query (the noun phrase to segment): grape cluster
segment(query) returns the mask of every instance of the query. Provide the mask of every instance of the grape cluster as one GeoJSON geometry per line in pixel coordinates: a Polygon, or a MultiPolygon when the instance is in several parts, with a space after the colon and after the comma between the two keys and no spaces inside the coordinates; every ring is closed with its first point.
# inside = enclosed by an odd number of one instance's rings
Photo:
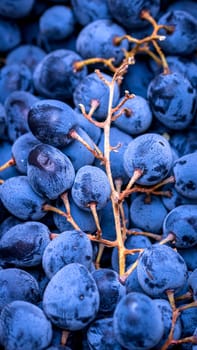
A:
{"type": "Polygon", "coordinates": [[[0,350],[197,350],[197,345],[197,76],[197,3],[192,0],[19,0],[0,0],[0,350]]]}

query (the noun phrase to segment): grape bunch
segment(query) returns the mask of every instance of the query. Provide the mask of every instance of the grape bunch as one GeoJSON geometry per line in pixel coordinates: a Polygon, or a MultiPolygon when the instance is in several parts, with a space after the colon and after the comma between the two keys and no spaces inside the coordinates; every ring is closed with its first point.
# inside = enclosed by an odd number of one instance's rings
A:
{"type": "Polygon", "coordinates": [[[194,0],[19,0],[0,0],[0,350],[197,350],[197,85],[197,4],[194,0]]]}

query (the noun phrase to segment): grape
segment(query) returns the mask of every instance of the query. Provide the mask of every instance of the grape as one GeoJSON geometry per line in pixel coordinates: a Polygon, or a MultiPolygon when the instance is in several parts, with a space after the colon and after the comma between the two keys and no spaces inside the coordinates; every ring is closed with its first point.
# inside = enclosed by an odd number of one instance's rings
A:
{"type": "Polygon", "coordinates": [[[18,0],[17,3],[13,2],[9,3],[11,2],[9,0],[5,0],[0,3],[0,15],[4,17],[13,18],[17,18],[15,19],[21,18],[27,16],[30,12],[34,4],[35,0],[27,0],[29,1],[23,0],[18,0]]]}
{"type": "Polygon", "coordinates": [[[88,210],[92,203],[95,203],[98,210],[102,209],[107,203],[109,199],[110,195],[110,187],[108,179],[104,171],[94,166],[88,165],[80,168],[76,174],[76,175],[72,189],[72,197],[74,201],[81,209],[88,210]]]}
{"type": "Polygon", "coordinates": [[[39,23],[39,30],[42,40],[50,41],[55,40],[60,40],[64,39],[68,37],[73,33],[75,24],[75,20],[74,16],[73,11],[72,9],[66,6],[61,5],[57,5],[49,8],[45,10],[43,14],[40,16],[39,23]]]}
{"type": "Polygon", "coordinates": [[[165,299],[165,294],[168,290],[172,290],[177,291],[183,286],[187,278],[187,268],[183,258],[175,251],[171,247],[164,245],[155,244],[151,247],[144,250],[139,259],[139,264],[138,262],[137,269],[138,279],[141,286],[146,293],[152,297],[156,298],[160,297],[165,299]]]}
{"type": "Polygon", "coordinates": [[[51,99],[47,100],[44,99],[32,105],[28,114],[28,124],[31,131],[37,139],[38,138],[42,143],[47,143],[53,146],[58,147],[63,147],[73,140],[68,136],[70,131],[76,127],[77,123],[77,118],[73,109],[67,104],[63,102],[56,100],[51,99]]]}
{"type": "Polygon", "coordinates": [[[93,322],[90,326],[87,331],[87,340],[91,350],[121,350],[122,348],[120,344],[117,341],[114,336],[113,323],[113,318],[102,318],[93,322]]]}
{"type": "Polygon", "coordinates": [[[191,204],[181,205],[176,207],[168,213],[164,220],[163,225],[163,237],[166,237],[171,232],[175,237],[174,239],[176,248],[189,248],[197,244],[197,205],[191,204]]]}
{"type": "Polygon", "coordinates": [[[98,289],[100,297],[99,313],[104,316],[114,315],[113,314],[113,313],[117,304],[120,300],[125,294],[125,287],[120,283],[118,273],[108,268],[102,268],[95,270],[92,274],[92,275],[96,282],[98,289]]]}
{"type": "Polygon", "coordinates": [[[195,245],[193,246],[188,248],[188,246],[185,250],[185,248],[178,248],[178,252],[183,258],[186,264],[189,271],[192,271],[196,269],[197,267],[197,245],[195,245]]]}
{"type": "MultiPolygon", "coordinates": [[[[98,76],[96,73],[92,73],[83,78],[74,91],[73,96],[75,106],[78,107],[79,104],[83,104],[87,113],[89,112],[91,105],[92,100],[98,100],[99,104],[98,108],[94,111],[94,118],[98,120],[102,120],[106,119],[108,108],[109,93],[109,89],[98,76]]],[[[119,88],[117,82],[115,85],[115,90],[113,98],[113,107],[117,104],[119,100],[119,88]]],[[[110,82],[112,78],[107,74],[102,74],[105,79],[110,82]]]]}
{"type": "Polygon", "coordinates": [[[196,300],[197,300],[197,268],[195,268],[190,275],[188,279],[188,283],[190,288],[192,289],[193,295],[193,299],[196,300]]]}
{"type": "Polygon", "coordinates": [[[43,307],[45,312],[53,324],[61,328],[69,330],[79,330],[85,328],[96,316],[99,306],[99,292],[96,283],[86,267],[78,263],[71,263],[61,269],[52,277],[45,290],[43,298],[43,307]]]}
{"type": "Polygon", "coordinates": [[[132,292],[127,294],[126,296],[121,299],[116,308],[113,316],[114,330],[115,337],[120,344],[127,349],[138,350],[149,349],[156,345],[160,340],[162,336],[164,331],[164,327],[161,312],[152,299],[145,294],[136,292],[132,292]]]}
{"type": "Polygon", "coordinates": [[[86,76],[87,72],[86,66],[81,71],[75,72],[73,68],[74,62],[81,60],[81,56],[75,52],[71,50],[63,49],[58,49],[60,50],[55,50],[47,54],[39,63],[36,67],[34,71],[33,78],[34,85],[37,92],[42,96],[46,98],[56,99],[64,101],[72,98],[73,91],[82,79],[86,76]]]}
{"type": "Polygon", "coordinates": [[[95,57],[99,57],[107,59],[113,57],[116,65],[120,64],[124,57],[123,53],[123,49],[128,50],[128,43],[125,39],[119,45],[115,45],[113,41],[116,36],[122,36],[126,34],[125,30],[119,25],[109,19],[98,19],[83,27],[78,35],[76,45],[76,49],[80,56],[85,59],[95,57]]]}
{"type": "MultiPolygon", "coordinates": [[[[71,196],[69,196],[69,201],[71,214],[73,218],[77,223],[81,230],[87,233],[92,233],[96,232],[96,225],[93,217],[91,213],[91,212],[86,211],[79,208],[74,202],[71,196]]],[[[56,226],[60,232],[71,230],[73,230],[73,226],[68,222],[66,218],[54,212],[53,216],[54,222],[56,226]]],[[[60,209],[61,210],[65,211],[65,206],[60,198],[56,202],[56,207],[60,209]]]]}
{"type": "Polygon", "coordinates": [[[108,0],[109,4],[109,7],[113,17],[116,20],[120,23],[124,23],[124,26],[128,29],[132,29],[141,28],[147,25],[147,22],[142,20],[140,17],[142,10],[150,10],[151,13],[154,18],[158,13],[160,8],[160,1],[158,0],[143,0],[139,1],[135,0],[108,0]]]}
{"type": "Polygon", "coordinates": [[[8,137],[11,142],[13,142],[20,136],[30,131],[29,128],[27,120],[28,113],[30,109],[31,105],[32,105],[38,101],[38,98],[29,92],[25,91],[15,91],[11,93],[10,93],[5,102],[5,107],[7,118],[7,125],[8,137]]]}
{"type": "Polygon", "coordinates": [[[138,194],[133,200],[130,206],[130,218],[132,226],[140,228],[144,231],[152,232],[157,234],[161,233],[163,222],[167,214],[167,211],[162,202],[161,199],[156,196],[151,196],[151,200],[147,204],[146,200],[146,196],[143,194],[138,194]]]}
{"type": "Polygon", "coordinates": [[[50,234],[48,227],[43,224],[39,222],[30,221],[26,221],[25,223],[18,224],[12,227],[6,232],[3,235],[0,240],[0,250],[1,260],[5,265],[10,264],[16,267],[21,267],[36,266],[41,264],[43,252],[50,241],[49,232],[50,234]]]}
{"type": "Polygon", "coordinates": [[[38,284],[36,280],[33,276],[27,272],[21,269],[15,268],[4,269],[0,270],[0,310],[2,310],[5,305],[15,300],[20,300],[27,301],[33,303],[37,303],[40,297],[40,292],[38,284]]]}
{"type": "Polygon", "coordinates": [[[195,166],[197,158],[197,152],[193,152],[195,153],[190,153],[183,156],[177,159],[173,165],[173,170],[175,178],[175,187],[176,191],[187,198],[192,199],[197,199],[197,175],[195,171],[195,166]]]}
{"type": "Polygon", "coordinates": [[[46,212],[42,209],[45,203],[46,203],[46,199],[42,198],[33,191],[29,183],[27,176],[13,176],[5,181],[1,186],[1,191],[0,193],[1,199],[4,205],[9,212],[14,215],[18,218],[24,220],[38,220],[45,216],[46,212]]]}
{"type": "Polygon", "coordinates": [[[148,104],[147,100],[140,96],[136,96],[133,98],[128,100],[124,103],[123,108],[127,108],[130,112],[126,112],[121,115],[114,123],[117,127],[129,134],[133,136],[133,135],[137,135],[143,133],[150,127],[152,120],[152,113],[148,104]]]}
{"type": "Polygon", "coordinates": [[[155,117],[163,124],[168,127],[172,130],[182,130],[190,125],[194,116],[196,107],[196,94],[195,90],[188,79],[181,74],[177,72],[173,72],[169,74],[159,74],[149,83],[147,94],[151,109],[155,117]]]}
{"type": "Polygon", "coordinates": [[[0,30],[1,34],[0,49],[1,52],[8,52],[8,51],[13,49],[18,45],[21,43],[21,34],[20,29],[18,25],[15,21],[8,20],[3,18],[0,18],[0,30]]]}
{"type": "Polygon", "coordinates": [[[197,39],[195,34],[197,30],[197,22],[195,18],[187,12],[180,10],[174,10],[168,12],[161,16],[158,23],[163,24],[169,26],[173,26],[173,32],[168,33],[163,29],[159,31],[159,34],[165,35],[166,39],[161,42],[161,46],[166,53],[172,55],[183,55],[183,56],[191,54],[195,51],[197,44],[197,39]]]}
{"type": "Polygon", "coordinates": [[[2,337],[1,341],[5,349],[6,350],[35,350],[33,349],[41,350],[45,348],[50,344],[52,337],[52,329],[50,321],[46,317],[43,311],[38,307],[28,302],[24,301],[18,301],[18,300],[10,303],[5,306],[2,311],[0,317],[0,322],[2,330],[2,337]]]}
{"type": "Polygon", "coordinates": [[[8,98],[11,92],[13,92],[17,90],[32,92],[33,88],[32,83],[32,74],[28,67],[24,64],[22,64],[12,63],[14,64],[6,65],[1,69],[0,74],[0,100],[3,104],[5,102],[6,98],[8,98]]]}
{"type": "Polygon", "coordinates": [[[138,136],[130,142],[124,154],[124,166],[125,170],[129,177],[131,177],[136,169],[141,169],[143,172],[142,176],[135,182],[142,185],[152,185],[157,183],[163,180],[168,174],[171,168],[172,164],[172,152],[169,144],[167,140],[162,136],[155,133],[148,133],[138,136]]]}
{"type": "Polygon", "coordinates": [[[72,164],[69,158],[62,152],[56,148],[52,146],[45,144],[39,144],[30,151],[28,158],[27,165],[27,176],[30,184],[35,192],[44,197],[46,197],[52,200],[57,199],[58,196],[70,189],[74,181],[75,176],[75,172],[72,164]]]}
{"type": "MultiPolygon", "coordinates": [[[[155,299],[154,302],[161,311],[162,315],[163,322],[164,326],[164,332],[161,340],[160,341],[154,348],[160,350],[165,342],[168,338],[172,325],[172,310],[171,306],[167,300],[161,299],[155,299]]],[[[179,317],[177,321],[176,321],[173,335],[173,339],[180,339],[181,337],[181,331],[182,331],[180,319],[179,317]]]]}
{"type": "Polygon", "coordinates": [[[71,0],[71,2],[73,10],[78,22],[83,26],[87,25],[89,23],[99,19],[107,19],[111,18],[111,15],[108,6],[108,1],[106,0],[98,0],[91,2],[93,1],[83,0],[71,0]]]}
{"type": "Polygon", "coordinates": [[[23,63],[24,64],[33,72],[37,64],[43,59],[46,54],[43,49],[42,50],[39,46],[27,44],[25,44],[17,47],[8,53],[6,60],[7,64],[19,63],[23,63]]]}
{"type": "Polygon", "coordinates": [[[92,245],[91,245],[90,241],[86,235],[83,231],[69,230],[71,231],[66,231],[62,232],[59,236],[50,242],[46,247],[42,258],[42,262],[43,268],[48,278],[51,279],[55,274],[58,271],[63,267],[71,263],[79,263],[85,266],[89,270],[91,270],[93,255],[92,245]]]}

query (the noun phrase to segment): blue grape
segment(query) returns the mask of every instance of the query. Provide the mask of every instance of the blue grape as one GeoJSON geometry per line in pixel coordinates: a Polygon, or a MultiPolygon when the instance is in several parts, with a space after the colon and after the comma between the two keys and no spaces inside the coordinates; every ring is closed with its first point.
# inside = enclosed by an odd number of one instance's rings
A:
{"type": "Polygon", "coordinates": [[[18,25],[15,21],[8,20],[1,17],[0,20],[0,30],[1,34],[0,49],[1,52],[8,52],[8,51],[13,49],[18,45],[21,43],[21,34],[20,29],[18,25]]]}
{"type": "Polygon", "coordinates": [[[34,85],[37,92],[42,96],[46,98],[57,99],[64,101],[72,98],[72,95],[74,90],[82,79],[86,76],[87,72],[87,68],[85,66],[82,70],[75,72],[73,66],[74,62],[81,60],[81,56],[74,51],[65,49],[58,49],[60,50],[55,50],[47,54],[39,63],[34,71],[33,78],[34,85]]]}
{"type": "MultiPolygon", "coordinates": [[[[0,162],[1,166],[7,162],[8,160],[12,158],[12,147],[11,143],[7,141],[3,141],[2,143],[1,141],[0,152],[0,162]]],[[[12,177],[17,176],[20,174],[16,167],[11,166],[4,170],[0,172],[0,178],[4,180],[5,180],[12,177]]]]}
{"type": "Polygon", "coordinates": [[[96,20],[101,19],[110,19],[111,17],[110,10],[109,12],[108,1],[106,0],[98,0],[91,2],[93,1],[85,0],[71,0],[71,2],[73,10],[78,22],[83,26],[84,26],[96,20]]]}
{"type": "Polygon", "coordinates": [[[87,330],[87,340],[91,350],[121,350],[122,348],[121,346],[115,338],[114,336],[113,323],[113,318],[107,317],[109,318],[102,318],[97,320],[93,322],[87,330]]]}
{"type": "Polygon", "coordinates": [[[17,170],[22,174],[27,174],[27,164],[28,156],[32,148],[39,144],[40,142],[39,140],[35,138],[31,132],[30,132],[23,134],[16,139],[12,146],[12,154],[17,170]]]}
{"type": "Polygon", "coordinates": [[[58,100],[51,99],[47,100],[44,99],[32,105],[28,114],[28,124],[31,131],[41,142],[49,144],[56,147],[63,147],[73,140],[69,136],[70,131],[76,128],[77,124],[77,118],[73,109],[67,104],[58,100]]]}
{"type": "Polygon", "coordinates": [[[181,2],[175,2],[171,4],[170,2],[169,5],[167,9],[169,11],[179,10],[188,12],[188,13],[196,18],[197,16],[197,5],[195,1],[185,0],[181,0],[181,2]]]}
{"type": "MultiPolygon", "coordinates": [[[[125,240],[124,245],[126,249],[137,249],[142,248],[142,249],[146,248],[151,247],[152,244],[148,237],[147,237],[143,235],[133,235],[131,232],[131,234],[127,236],[125,240]]],[[[111,261],[113,269],[118,272],[119,272],[119,255],[117,247],[113,248],[111,261]]],[[[139,255],[139,253],[135,253],[133,254],[128,254],[127,253],[125,262],[126,264],[126,271],[129,266],[135,262],[139,255]]],[[[134,231],[139,231],[139,229],[134,229],[134,231]]]]}
{"type": "Polygon", "coordinates": [[[29,183],[27,176],[13,176],[5,181],[1,186],[1,191],[0,193],[1,199],[4,205],[10,213],[20,219],[25,220],[38,220],[45,216],[46,212],[43,209],[44,204],[46,204],[46,200],[35,193],[32,189],[29,183]]]}
{"type": "Polygon", "coordinates": [[[125,283],[126,293],[127,294],[131,292],[135,292],[144,293],[144,292],[138,280],[137,269],[134,269],[128,276],[125,283]]]}
{"type": "Polygon", "coordinates": [[[122,36],[126,34],[125,30],[121,26],[109,19],[98,19],[83,27],[79,33],[77,38],[76,47],[77,52],[85,59],[95,57],[99,57],[107,59],[110,58],[114,58],[114,64],[119,65],[124,58],[123,49],[128,50],[129,46],[127,40],[123,40],[119,45],[114,45],[114,38],[117,36],[122,36]]]}
{"type": "Polygon", "coordinates": [[[4,105],[1,102],[0,105],[0,140],[2,140],[6,137],[5,136],[7,125],[7,118],[4,105]]]}
{"type": "Polygon", "coordinates": [[[143,170],[143,175],[135,182],[142,185],[153,185],[163,180],[168,174],[171,169],[172,163],[172,153],[171,148],[168,141],[162,136],[158,134],[154,133],[148,133],[138,136],[130,142],[124,154],[124,166],[125,170],[129,177],[131,177],[136,169],[140,169],[143,170]]]}
{"type": "Polygon", "coordinates": [[[178,252],[183,258],[186,264],[189,271],[192,271],[196,269],[197,267],[197,245],[193,245],[195,246],[184,248],[178,248],[178,252]]]}
{"type": "Polygon", "coordinates": [[[6,350],[35,350],[33,349],[41,350],[45,348],[50,344],[52,337],[52,327],[50,322],[47,318],[44,313],[40,308],[33,304],[25,301],[21,301],[17,300],[10,303],[5,306],[2,311],[0,317],[0,322],[2,330],[2,337],[1,341],[5,349],[6,350]]]}
{"type": "Polygon", "coordinates": [[[7,17],[11,19],[18,19],[27,16],[30,12],[34,4],[35,0],[27,0],[29,1],[23,0],[18,0],[17,3],[12,1],[10,2],[9,0],[5,0],[0,3],[0,15],[4,16],[2,17],[7,17]]]}
{"type": "Polygon", "coordinates": [[[149,10],[152,16],[154,17],[158,14],[160,7],[160,1],[158,0],[143,0],[139,1],[135,0],[108,0],[110,10],[114,19],[118,21],[119,23],[123,23],[124,25],[127,29],[131,29],[142,28],[147,25],[147,22],[142,20],[140,16],[143,9],[144,10],[149,10]]]}
{"type": "Polygon", "coordinates": [[[35,192],[44,197],[54,200],[64,192],[71,188],[74,181],[75,176],[75,172],[72,164],[69,158],[62,152],[58,149],[52,146],[45,144],[39,144],[30,151],[28,158],[27,165],[27,176],[30,184],[35,192]]]}
{"type": "MultiPolygon", "coordinates": [[[[172,308],[170,304],[167,300],[163,299],[154,299],[154,302],[161,311],[162,315],[162,318],[164,326],[164,332],[162,337],[158,344],[153,348],[156,350],[156,349],[160,350],[168,338],[172,325],[172,308]]],[[[181,325],[180,318],[178,318],[175,324],[175,326],[173,334],[173,339],[175,339],[176,340],[181,338],[181,332],[182,330],[181,325]]]]}
{"type": "Polygon", "coordinates": [[[26,221],[25,223],[18,224],[12,227],[6,232],[3,235],[0,240],[0,250],[1,260],[4,264],[9,266],[11,263],[11,266],[20,267],[36,266],[41,264],[43,254],[46,247],[50,242],[49,230],[47,226],[39,222],[30,221],[26,221]]]}
{"type": "Polygon", "coordinates": [[[140,256],[139,261],[137,268],[138,280],[145,293],[154,298],[165,298],[167,290],[172,290],[177,291],[183,286],[187,278],[187,273],[188,273],[186,265],[183,259],[180,254],[175,251],[170,247],[166,245],[156,244],[149,248],[146,248],[140,256]]]}
{"type": "Polygon", "coordinates": [[[74,14],[72,9],[66,6],[62,5],[56,5],[50,7],[46,9],[39,19],[39,31],[41,36],[41,40],[51,41],[54,40],[60,40],[64,39],[68,37],[74,32],[75,20],[74,14]]]}
{"type": "Polygon", "coordinates": [[[194,88],[191,84],[189,80],[181,74],[177,72],[173,72],[169,74],[159,74],[149,83],[147,94],[151,109],[154,115],[161,123],[170,128],[170,130],[182,130],[190,125],[194,116],[196,107],[196,93],[194,88]]]}
{"type": "Polygon", "coordinates": [[[90,204],[95,203],[98,210],[102,209],[107,203],[109,199],[111,191],[109,181],[104,171],[94,166],[88,165],[80,168],[76,174],[76,175],[72,189],[71,188],[72,197],[76,205],[77,205],[82,209],[86,210],[90,210],[90,204]]]}
{"type": "Polygon", "coordinates": [[[174,241],[176,248],[189,248],[197,244],[197,205],[193,204],[185,204],[176,207],[168,213],[164,220],[163,225],[163,237],[166,237],[170,232],[175,236],[174,241]]]}
{"type": "Polygon", "coordinates": [[[40,298],[40,292],[38,284],[35,278],[29,273],[21,269],[15,268],[8,268],[0,270],[0,310],[2,310],[5,305],[15,300],[21,300],[30,302],[36,304],[40,298]]]}
{"type": "MultiPolygon", "coordinates": [[[[79,104],[83,104],[87,113],[90,111],[91,105],[92,100],[98,100],[99,104],[98,108],[94,111],[94,118],[100,121],[106,119],[107,114],[108,110],[109,92],[109,88],[104,83],[98,76],[95,72],[87,75],[78,85],[74,91],[73,96],[75,106],[78,107],[79,104]]],[[[114,90],[113,101],[113,107],[117,104],[119,100],[119,87],[116,81],[114,90]]],[[[112,81],[112,77],[108,74],[102,73],[103,77],[108,81],[112,81]]]]}
{"type": "Polygon", "coordinates": [[[197,199],[197,174],[195,170],[195,166],[197,159],[197,150],[196,152],[187,154],[177,159],[173,165],[173,171],[175,179],[175,188],[177,192],[189,199],[197,199]]]}
{"type": "MultiPolygon", "coordinates": [[[[74,141],[70,143],[63,148],[61,148],[61,152],[65,154],[71,161],[75,171],[79,170],[82,166],[89,165],[93,164],[95,158],[93,154],[80,142],[77,140],[72,140],[74,141]],[[83,158],[82,156],[83,153],[83,158]]],[[[86,141],[89,146],[93,149],[95,148],[94,142],[93,141],[89,136],[85,130],[80,127],[77,127],[76,130],[77,134],[84,140],[86,141]]]]}
{"type": "Polygon", "coordinates": [[[54,325],[67,330],[79,330],[85,328],[89,323],[95,319],[99,308],[99,294],[97,286],[92,276],[88,271],[86,267],[78,263],[71,263],[61,269],[52,277],[45,290],[43,297],[43,307],[46,314],[54,325]]]}
{"type": "Polygon", "coordinates": [[[105,316],[113,315],[113,313],[118,303],[125,294],[125,286],[123,286],[119,280],[119,276],[117,272],[112,270],[113,269],[105,268],[101,268],[96,270],[92,273],[93,278],[95,279],[98,289],[100,297],[99,311],[98,311],[100,315],[105,316]]]}
{"type": "Polygon", "coordinates": [[[180,157],[181,157],[187,154],[192,153],[197,151],[197,142],[196,135],[197,129],[194,125],[191,130],[191,127],[183,132],[174,132],[171,136],[169,141],[172,146],[177,152],[179,156],[180,157]]]}
{"type": "MultiPolygon", "coordinates": [[[[73,218],[80,228],[83,231],[87,233],[95,233],[97,229],[94,218],[90,212],[80,209],[74,202],[71,196],[69,196],[69,201],[71,214],[73,218]]],[[[60,232],[71,230],[73,230],[73,226],[68,222],[66,218],[58,214],[54,213],[53,216],[54,222],[56,226],[60,232]]],[[[56,207],[60,209],[61,210],[65,211],[65,206],[60,198],[56,202],[56,207]]],[[[98,214],[100,217],[100,212],[98,214]]]]}
{"type": "Polygon", "coordinates": [[[182,338],[190,336],[193,334],[197,326],[197,308],[195,305],[194,307],[188,308],[182,311],[180,317],[182,328],[182,338]]]}
{"type": "MultiPolygon", "coordinates": [[[[116,150],[111,152],[110,155],[110,164],[111,168],[112,176],[115,181],[117,180],[121,180],[123,184],[124,184],[128,183],[129,179],[128,175],[125,171],[123,164],[123,155],[128,145],[132,140],[132,137],[127,133],[114,126],[113,125],[110,129],[110,146],[114,147],[118,147],[117,148],[116,150]]],[[[98,145],[99,149],[104,153],[104,140],[105,138],[104,133],[102,133],[98,145]]],[[[105,169],[104,165],[100,164],[100,160],[96,159],[94,163],[96,166],[104,170],[105,169]]]]}
{"type": "Polygon", "coordinates": [[[4,233],[8,231],[11,227],[15,226],[15,225],[23,223],[23,222],[24,221],[20,220],[14,216],[7,216],[9,215],[7,211],[5,212],[4,213],[2,209],[1,213],[4,214],[3,220],[0,225],[0,238],[2,237],[4,233]]]}
{"type": "Polygon", "coordinates": [[[123,108],[129,108],[127,109],[131,111],[130,112],[126,112],[122,114],[121,115],[114,123],[116,126],[125,132],[133,136],[133,135],[137,135],[145,132],[150,127],[152,120],[152,113],[147,100],[140,96],[136,96],[133,98],[128,100],[124,103],[123,108]]]}
{"type": "Polygon", "coordinates": [[[15,48],[7,54],[6,61],[7,65],[15,63],[24,64],[29,68],[31,72],[33,72],[37,64],[44,58],[46,54],[43,49],[36,45],[27,44],[23,44],[15,48]]]}
{"type": "Polygon", "coordinates": [[[121,299],[116,308],[113,317],[114,331],[115,337],[120,344],[127,349],[137,350],[150,349],[154,347],[160,340],[162,336],[164,331],[164,327],[161,312],[152,299],[146,295],[142,293],[135,292],[131,292],[121,299]]]}
{"type": "Polygon", "coordinates": [[[131,225],[135,227],[135,226],[142,229],[142,230],[159,234],[162,230],[163,222],[167,214],[167,211],[162,202],[161,199],[156,196],[151,196],[151,198],[150,202],[146,203],[146,197],[144,194],[140,194],[136,196],[136,198],[131,202],[130,209],[130,215],[131,225]]]}
{"type": "Polygon", "coordinates": [[[62,232],[59,236],[52,240],[46,247],[43,255],[42,262],[43,268],[48,278],[52,278],[62,267],[71,263],[79,263],[83,265],[90,271],[91,269],[93,257],[93,252],[91,243],[89,239],[83,231],[69,230],[71,231],[66,231],[62,232]]]}
{"type": "Polygon", "coordinates": [[[15,91],[10,93],[5,102],[5,109],[7,117],[7,129],[8,137],[11,142],[13,142],[20,136],[30,131],[29,128],[27,120],[28,113],[30,109],[31,106],[38,101],[38,98],[31,93],[27,91],[15,91]]]}
{"type": "Polygon", "coordinates": [[[77,114],[78,125],[85,130],[85,131],[93,141],[96,145],[98,143],[101,135],[101,128],[99,128],[90,122],[82,115],[77,108],[75,110],[77,114]]]}
{"type": "Polygon", "coordinates": [[[169,26],[173,26],[173,32],[168,33],[163,29],[159,31],[159,34],[165,35],[166,39],[160,43],[160,45],[164,51],[166,53],[170,55],[181,55],[185,56],[193,53],[196,49],[197,43],[197,39],[195,34],[197,30],[197,22],[195,18],[187,12],[180,10],[174,10],[165,13],[164,15],[159,18],[158,24],[166,25],[169,26]]]}
{"type": "Polygon", "coordinates": [[[188,279],[188,284],[192,291],[193,295],[193,299],[196,300],[197,300],[197,268],[195,268],[190,275],[188,279]]]}
{"type": "Polygon", "coordinates": [[[32,81],[32,74],[28,67],[24,64],[20,64],[14,63],[15,64],[6,65],[1,69],[0,74],[0,100],[3,104],[5,102],[6,98],[8,98],[10,94],[11,93],[17,90],[32,92],[33,88],[32,81]]]}
{"type": "MultiPolygon", "coordinates": [[[[139,57],[136,61],[134,65],[130,65],[124,77],[124,79],[120,87],[121,91],[121,96],[124,94],[125,90],[129,91],[129,92],[140,96],[146,99],[147,99],[147,89],[150,82],[153,78],[154,76],[151,70],[148,65],[147,60],[147,58],[139,57]]],[[[141,29],[140,32],[141,34],[141,29]]]]}

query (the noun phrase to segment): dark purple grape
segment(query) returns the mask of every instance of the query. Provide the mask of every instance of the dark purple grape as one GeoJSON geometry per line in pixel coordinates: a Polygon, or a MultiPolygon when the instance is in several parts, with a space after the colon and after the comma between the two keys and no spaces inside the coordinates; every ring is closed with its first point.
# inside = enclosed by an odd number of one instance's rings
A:
{"type": "Polygon", "coordinates": [[[30,184],[35,192],[44,197],[46,197],[52,200],[56,199],[64,192],[71,188],[73,184],[75,176],[75,172],[72,164],[69,158],[62,152],[58,149],[52,146],[45,144],[39,144],[30,151],[28,158],[27,165],[27,176],[30,184]]]}
{"type": "Polygon", "coordinates": [[[154,133],[147,133],[142,135],[138,136],[130,142],[124,154],[124,166],[125,170],[129,177],[131,177],[136,169],[141,169],[143,172],[142,176],[135,182],[142,185],[153,185],[163,180],[168,174],[171,169],[173,159],[172,158],[172,153],[171,148],[168,141],[162,136],[158,134],[154,133]]]}
{"type": "Polygon", "coordinates": [[[97,314],[99,306],[99,292],[95,281],[86,267],[78,263],[71,263],[61,269],[52,277],[45,290],[43,298],[43,307],[46,314],[53,324],[61,328],[69,330],[79,330],[84,328],[94,320],[97,314]]]}
{"type": "Polygon", "coordinates": [[[164,331],[164,327],[161,312],[157,306],[151,298],[144,294],[136,292],[132,292],[123,297],[118,304],[115,310],[113,318],[114,327],[114,331],[115,337],[120,344],[127,349],[137,350],[150,349],[154,347],[160,340],[162,336],[164,331]]]}
{"type": "Polygon", "coordinates": [[[40,308],[33,304],[25,301],[21,301],[17,300],[10,303],[5,306],[2,311],[0,317],[0,326],[2,330],[2,336],[1,342],[3,345],[5,350],[35,350],[33,349],[41,350],[46,348],[50,344],[52,337],[52,327],[50,322],[44,313],[40,308]]]}
{"type": "Polygon", "coordinates": [[[149,248],[146,248],[140,256],[139,261],[137,268],[138,279],[141,286],[145,292],[147,294],[154,298],[159,298],[157,297],[166,298],[166,292],[169,290],[177,291],[182,288],[187,278],[187,268],[183,258],[181,257],[182,256],[170,247],[165,245],[156,244],[149,248]]]}
{"type": "Polygon", "coordinates": [[[69,231],[65,231],[60,234],[47,245],[43,255],[42,262],[43,268],[48,278],[50,279],[62,268],[67,265],[71,263],[79,263],[83,265],[91,272],[91,268],[93,259],[93,252],[91,243],[89,239],[85,233],[81,231],[71,230],[69,231]]]}
{"type": "Polygon", "coordinates": [[[67,104],[63,102],[56,100],[51,99],[47,100],[44,99],[32,105],[28,114],[28,124],[30,129],[36,138],[37,138],[42,142],[57,147],[64,147],[73,140],[69,136],[69,132],[76,128],[77,122],[77,118],[73,109],[67,104]]]}

